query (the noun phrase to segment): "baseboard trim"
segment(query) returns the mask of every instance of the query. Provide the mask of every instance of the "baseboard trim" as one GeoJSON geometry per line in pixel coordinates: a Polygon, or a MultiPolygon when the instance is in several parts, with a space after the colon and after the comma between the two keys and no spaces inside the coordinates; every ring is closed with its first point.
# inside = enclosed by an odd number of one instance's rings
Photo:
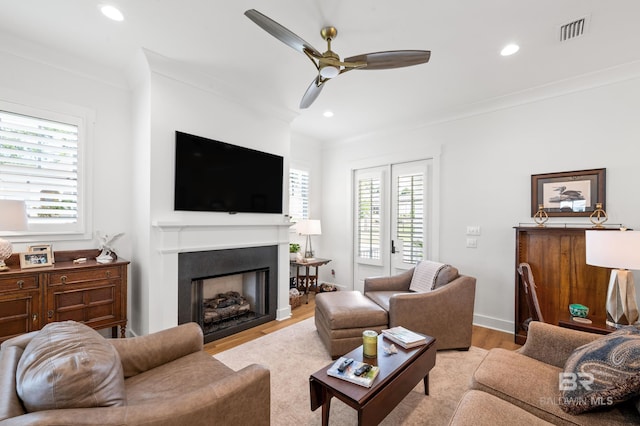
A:
{"type": "Polygon", "coordinates": [[[508,333],[513,334],[514,328],[514,322],[491,317],[477,314],[474,314],[473,324],[479,326],[491,329],[508,333]]]}

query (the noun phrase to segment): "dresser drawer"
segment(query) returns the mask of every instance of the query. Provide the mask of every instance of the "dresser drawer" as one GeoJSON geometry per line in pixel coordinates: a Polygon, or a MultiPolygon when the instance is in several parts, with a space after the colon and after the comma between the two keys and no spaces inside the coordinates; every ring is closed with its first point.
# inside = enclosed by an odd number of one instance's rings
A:
{"type": "Polygon", "coordinates": [[[4,278],[0,278],[0,292],[9,292],[29,289],[30,290],[34,289],[38,289],[38,278],[34,274],[29,276],[16,277],[4,278]]]}
{"type": "Polygon", "coordinates": [[[103,280],[116,279],[121,277],[121,268],[116,266],[111,267],[104,267],[87,270],[83,270],[59,272],[54,272],[49,275],[49,286],[55,286],[82,283],[92,281],[98,281],[103,280]]]}

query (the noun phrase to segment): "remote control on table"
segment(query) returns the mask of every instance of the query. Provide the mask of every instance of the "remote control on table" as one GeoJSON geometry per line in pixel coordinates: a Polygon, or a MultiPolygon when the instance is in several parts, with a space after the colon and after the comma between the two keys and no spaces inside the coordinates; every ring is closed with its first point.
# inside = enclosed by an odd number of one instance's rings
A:
{"type": "Polygon", "coordinates": [[[360,376],[364,374],[365,374],[371,370],[372,366],[368,364],[364,364],[355,371],[354,373],[356,376],[360,376]]]}
{"type": "Polygon", "coordinates": [[[351,364],[352,364],[354,360],[351,358],[344,360],[340,366],[338,367],[338,371],[342,373],[343,372],[344,372],[347,367],[351,364]]]}

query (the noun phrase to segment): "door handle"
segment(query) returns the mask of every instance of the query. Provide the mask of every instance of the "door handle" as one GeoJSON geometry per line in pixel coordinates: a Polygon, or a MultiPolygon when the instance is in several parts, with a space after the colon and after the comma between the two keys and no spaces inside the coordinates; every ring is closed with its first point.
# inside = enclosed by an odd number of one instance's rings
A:
{"type": "Polygon", "coordinates": [[[394,240],[391,240],[391,253],[394,254],[396,253],[395,244],[394,245],[394,240]]]}

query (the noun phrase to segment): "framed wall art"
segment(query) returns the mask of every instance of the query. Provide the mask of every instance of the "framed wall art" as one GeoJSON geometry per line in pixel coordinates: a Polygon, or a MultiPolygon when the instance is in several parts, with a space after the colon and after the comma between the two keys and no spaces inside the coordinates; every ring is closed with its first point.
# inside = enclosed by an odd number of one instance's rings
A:
{"type": "Polygon", "coordinates": [[[52,258],[50,250],[45,250],[43,251],[20,253],[20,266],[22,269],[40,267],[48,266],[52,266],[52,258]]]}
{"type": "Polygon", "coordinates": [[[531,175],[531,213],[533,218],[541,204],[549,216],[563,217],[588,216],[595,210],[596,203],[602,203],[602,209],[606,210],[605,199],[605,190],[606,168],[597,169],[552,173],[531,175]]]}

